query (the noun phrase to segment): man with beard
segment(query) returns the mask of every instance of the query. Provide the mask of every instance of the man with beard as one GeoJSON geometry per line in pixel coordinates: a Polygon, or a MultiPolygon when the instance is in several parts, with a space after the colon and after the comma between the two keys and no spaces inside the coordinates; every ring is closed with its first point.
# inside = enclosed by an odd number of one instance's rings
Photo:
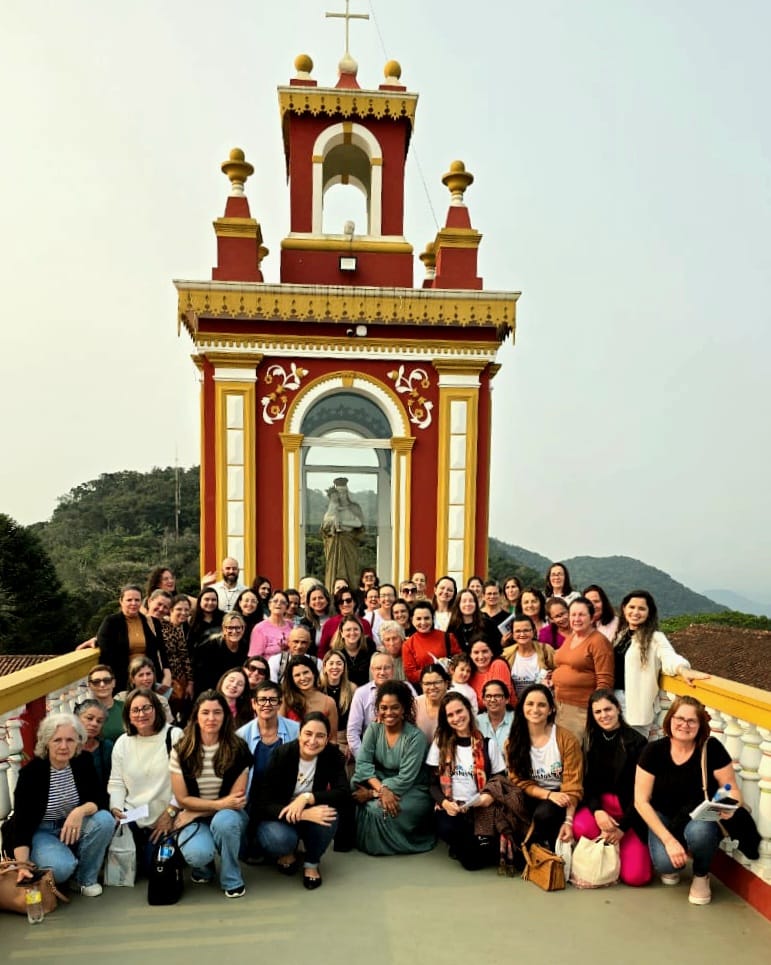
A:
{"type": "Polygon", "coordinates": [[[238,561],[232,557],[226,557],[222,562],[222,579],[213,583],[214,572],[206,574],[202,580],[202,586],[211,586],[217,593],[219,601],[219,609],[226,613],[232,611],[239,594],[247,587],[239,581],[240,566],[238,561]]]}

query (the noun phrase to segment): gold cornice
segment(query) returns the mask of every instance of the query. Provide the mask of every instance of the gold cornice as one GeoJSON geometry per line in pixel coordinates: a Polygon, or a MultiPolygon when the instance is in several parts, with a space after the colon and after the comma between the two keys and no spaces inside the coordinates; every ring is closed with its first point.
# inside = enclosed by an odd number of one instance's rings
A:
{"type": "MultiPolygon", "coordinates": [[[[484,365],[499,348],[499,342],[487,341],[432,340],[429,347],[425,340],[400,338],[396,346],[393,339],[376,339],[367,337],[366,343],[346,337],[338,340],[321,336],[301,336],[294,338],[290,333],[285,336],[259,336],[259,348],[263,355],[271,354],[274,350],[303,352],[308,349],[322,350],[326,353],[343,352],[357,359],[365,349],[370,352],[382,353],[384,357],[392,360],[400,355],[401,350],[411,351],[424,350],[428,361],[433,362],[433,353],[444,352],[463,358],[477,354],[484,356],[484,365]]],[[[235,360],[244,357],[240,354],[241,346],[246,353],[255,342],[255,336],[220,332],[207,335],[199,335],[196,340],[196,347],[200,353],[209,357],[211,345],[213,352],[227,347],[234,349],[233,353],[222,352],[235,360]]],[[[194,360],[200,356],[193,356],[194,360]]]]}
{"type": "Polygon", "coordinates": [[[255,219],[249,218],[237,218],[226,217],[217,219],[212,223],[217,237],[236,237],[253,239],[256,238],[260,244],[262,241],[262,235],[259,223],[255,219]]]}
{"type": "Polygon", "coordinates": [[[285,250],[320,251],[330,251],[339,252],[344,254],[362,252],[393,254],[413,254],[413,248],[411,244],[405,241],[388,241],[384,240],[372,241],[361,239],[349,239],[344,236],[334,237],[325,237],[299,238],[290,236],[283,239],[280,247],[285,250]]]}
{"type": "Polygon", "coordinates": [[[441,228],[437,234],[434,243],[436,253],[441,248],[454,248],[467,249],[478,248],[481,242],[483,235],[474,229],[456,228],[441,228]]]}
{"type": "Polygon", "coordinates": [[[280,432],[278,435],[284,449],[290,452],[298,452],[304,439],[304,435],[300,433],[294,433],[280,432]]]}
{"type": "Polygon", "coordinates": [[[397,437],[395,436],[391,438],[391,445],[393,450],[397,452],[411,452],[414,446],[416,439],[414,436],[406,437],[397,437]]]}
{"type": "Polygon", "coordinates": [[[487,360],[475,359],[459,358],[457,359],[438,359],[432,360],[432,364],[435,370],[440,374],[448,373],[476,375],[482,372],[485,367],[489,364],[487,360]]]}
{"type": "Polygon", "coordinates": [[[278,94],[281,119],[288,113],[300,116],[304,114],[351,117],[361,119],[376,118],[407,119],[413,128],[418,98],[418,94],[329,88],[279,87],[278,94]]]}
{"type": "Polygon", "coordinates": [[[497,363],[491,363],[489,367],[489,378],[491,382],[499,372],[501,368],[501,364],[496,362],[497,363]]]}
{"type": "Polygon", "coordinates": [[[495,328],[497,340],[502,341],[514,330],[518,292],[486,293],[475,290],[446,290],[361,288],[337,286],[280,286],[255,284],[209,283],[190,283],[177,281],[179,318],[193,336],[197,331],[200,317],[217,320],[323,323],[364,323],[401,326],[413,324],[436,326],[495,328]]]}
{"type": "Polygon", "coordinates": [[[260,353],[256,353],[246,352],[235,355],[230,353],[204,350],[201,354],[213,365],[221,367],[242,368],[253,365],[255,369],[259,366],[264,356],[260,353]]]}

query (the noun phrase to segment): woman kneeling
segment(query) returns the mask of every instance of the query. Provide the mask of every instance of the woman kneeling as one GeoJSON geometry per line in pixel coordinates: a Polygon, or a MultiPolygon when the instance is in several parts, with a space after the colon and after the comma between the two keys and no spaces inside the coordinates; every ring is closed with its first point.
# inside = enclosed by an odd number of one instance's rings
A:
{"type": "MultiPolygon", "coordinates": [[[[690,814],[705,798],[702,775],[706,773],[706,795],[711,800],[720,787],[730,787],[729,797],[741,804],[731,757],[720,742],[710,736],[709,716],[703,705],[692,696],[679,696],[674,701],[663,721],[665,737],[648,745],[641,755],[636,774],[635,789],[635,807],[649,828],[648,842],[653,863],[664,884],[675,886],[690,854],[693,860],[693,876],[688,901],[698,906],[711,902],[709,868],[722,837],[721,827],[715,822],[691,819],[690,814]]],[[[730,832],[730,814],[725,815],[730,832]]]]}
{"type": "Polygon", "coordinates": [[[331,731],[330,721],[323,713],[315,711],[307,714],[301,724],[298,739],[279,747],[271,756],[258,796],[255,816],[259,823],[256,832],[257,841],[264,852],[277,858],[278,869],[284,874],[293,874],[298,868],[297,848],[301,840],[304,846],[303,883],[306,889],[313,890],[321,886],[320,861],[337,831],[338,814],[350,800],[344,757],[335,745],[329,743],[331,731]]]}
{"type": "Polygon", "coordinates": [[[438,835],[449,845],[451,857],[457,857],[466,870],[477,870],[498,861],[497,838],[493,835],[482,836],[475,833],[474,809],[491,807],[494,798],[484,790],[491,776],[506,772],[503,757],[494,738],[484,738],[479,731],[468,699],[460,693],[450,692],[441,700],[435,737],[428,754],[426,765],[434,769],[431,792],[436,805],[438,835]]]}
{"type": "MultiPolygon", "coordinates": [[[[103,893],[97,878],[115,828],[115,821],[106,809],[107,801],[105,789],[100,782],[90,754],[81,754],[86,738],[84,726],[75,715],[54,712],[40,723],[33,759],[20,772],[15,794],[15,815],[13,821],[14,858],[21,863],[31,861],[40,867],[52,869],[55,881],[61,883],[73,876],[80,892],[87,897],[95,897],[103,893]]],[[[21,867],[17,874],[18,884],[31,877],[29,869],[21,867]]]]}
{"type": "Polygon", "coordinates": [[[175,820],[174,829],[192,826],[178,837],[184,859],[192,867],[192,881],[200,885],[213,879],[215,853],[221,857],[220,884],[227,898],[237,898],[246,894],[238,859],[242,835],[247,825],[246,790],[249,771],[253,758],[245,742],[235,734],[233,716],[225,696],[215,690],[205,690],[197,699],[182,738],[171,752],[169,764],[173,794],[182,809],[175,820]]]}

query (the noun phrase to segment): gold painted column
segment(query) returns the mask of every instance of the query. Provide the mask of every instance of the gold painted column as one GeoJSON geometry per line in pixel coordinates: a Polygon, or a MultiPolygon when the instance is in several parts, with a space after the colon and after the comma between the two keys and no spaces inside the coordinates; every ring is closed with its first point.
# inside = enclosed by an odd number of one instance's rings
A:
{"type": "Polygon", "coordinates": [[[393,456],[393,474],[391,490],[392,514],[393,526],[392,577],[397,586],[400,581],[409,578],[411,563],[410,555],[411,521],[410,514],[411,506],[412,451],[415,441],[415,437],[399,437],[393,436],[391,440],[393,456]]]}
{"type": "Polygon", "coordinates": [[[302,575],[300,571],[301,479],[301,449],[304,434],[284,432],[279,434],[283,450],[283,508],[285,524],[283,553],[284,569],[284,586],[297,586],[302,575]]]}
{"type": "Polygon", "coordinates": [[[436,575],[448,574],[454,578],[460,588],[473,571],[476,531],[476,511],[479,375],[487,363],[481,360],[435,360],[433,364],[439,375],[439,415],[438,419],[439,447],[437,482],[437,520],[436,575]]]}
{"type": "Polygon", "coordinates": [[[256,427],[256,368],[262,357],[209,357],[214,365],[215,398],[216,522],[217,560],[230,555],[239,561],[241,568],[241,581],[249,584],[256,574],[256,453],[255,449],[256,427]]]}

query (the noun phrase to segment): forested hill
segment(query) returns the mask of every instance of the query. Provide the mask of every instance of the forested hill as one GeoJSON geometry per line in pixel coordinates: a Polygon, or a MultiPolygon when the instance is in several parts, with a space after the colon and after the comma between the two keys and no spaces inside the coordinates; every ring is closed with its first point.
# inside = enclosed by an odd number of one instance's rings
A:
{"type": "MultiPolygon", "coordinates": [[[[563,560],[569,571],[573,587],[579,590],[591,583],[599,584],[604,588],[613,604],[617,605],[626,593],[635,588],[646,588],[653,594],[662,617],[688,613],[715,613],[724,612],[727,608],[679,583],[663,571],[641,561],[624,556],[597,557],[579,556],[563,560]]],[[[540,572],[541,584],[551,560],[521,547],[505,543],[490,537],[490,553],[525,565],[540,572]]]]}
{"type": "MultiPolygon", "coordinates": [[[[106,474],[77,486],[59,500],[50,520],[27,528],[0,514],[0,653],[62,653],[95,631],[103,616],[115,609],[119,587],[126,582],[144,582],[150,570],[158,564],[169,565],[176,573],[180,590],[195,593],[199,585],[199,468],[180,470],[169,467],[145,472],[126,471],[106,474]]],[[[615,605],[629,589],[641,587],[652,591],[664,616],[692,613],[714,613],[726,609],[671,579],[665,572],[625,556],[605,558],[578,557],[566,560],[575,586],[580,588],[594,581],[604,587],[615,605]]],[[[549,560],[539,554],[490,538],[488,574],[497,579],[517,574],[525,585],[542,586],[549,560]]],[[[267,574],[279,580],[280,574],[267,574]]]]}

